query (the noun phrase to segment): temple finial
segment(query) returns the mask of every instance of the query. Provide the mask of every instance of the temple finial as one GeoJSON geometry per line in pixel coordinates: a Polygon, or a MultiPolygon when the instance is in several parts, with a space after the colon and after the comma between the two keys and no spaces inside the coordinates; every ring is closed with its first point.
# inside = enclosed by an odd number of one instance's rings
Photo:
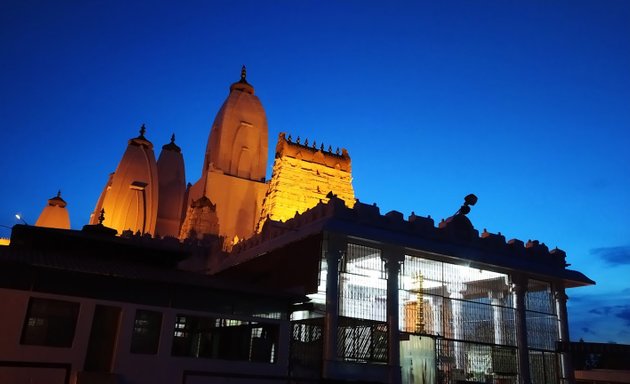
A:
{"type": "Polygon", "coordinates": [[[58,190],[57,197],[60,198],[61,196],[61,190],[58,190]]]}
{"type": "Polygon", "coordinates": [[[173,133],[170,140],[171,140],[171,143],[174,143],[175,141],[175,134],[173,133]]]}
{"type": "Polygon", "coordinates": [[[140,131],[140,136],[143,137],[144,137],[145,131],[146,133],[146,128],[144,122],[141,127],[139,133],[140,131]]]}
{"type": "Polygon", "coordinates": [[[246,81],[246,66],[244,65],[242,65],[241,74],[241,81],[246,81]]]}
{"type": "Polygon", "coordinates": [[[105,212],[104,208],[102,208],[98,220],[99,220],[99,224],[101,224],[102,225],[105,218],[105,212]]]}

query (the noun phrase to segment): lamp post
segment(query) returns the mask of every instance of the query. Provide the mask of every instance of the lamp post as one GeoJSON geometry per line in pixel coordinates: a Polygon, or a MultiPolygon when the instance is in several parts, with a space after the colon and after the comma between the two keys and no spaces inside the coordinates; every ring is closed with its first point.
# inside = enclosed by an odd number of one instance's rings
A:
{"type": "Polygon", "coordinates": [[[25,225],[29,225],[23,218],[19,213],[17,214],[15,214],[16,219],[20,221],[25,225]]]}

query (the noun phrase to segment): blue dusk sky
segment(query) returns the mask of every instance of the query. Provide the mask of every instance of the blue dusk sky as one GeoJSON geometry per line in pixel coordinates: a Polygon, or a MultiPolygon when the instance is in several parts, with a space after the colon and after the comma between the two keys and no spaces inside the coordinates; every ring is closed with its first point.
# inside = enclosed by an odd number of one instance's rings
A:
{"type": "Polygon", "coordinates": [[[131,137],[137,136],[140,125],[146,123],[146,137],[154,143],[157,154],[173,133],[184,154],[188,182],[199,179],[208,134],[213,120],[243,64],[266,110],[269,127],[269,179],[277,134],[284,132],[350,151],[356,197],[364,203],[377,203],[383,214],[391,210],[433,217],[436,222],[453,214],[470,192],[480,197],[469,216],[478,231],[502,232],[507,238],[534,239],[566,251],[570,265],[597,282],[596,286],[568,290],[571,339],[630,344],[630,0],[493,1],[485,0],[410,2],[277,0],[263,1],[53,1],[3,0],[0,4],[0,116],[1,137],[0,236],[8,237],[18,211],[32,225],[49,199],[60,189],[71,214],[72,228],[79,229],[86,224],[110,172],[114,171],[131,137]]]}

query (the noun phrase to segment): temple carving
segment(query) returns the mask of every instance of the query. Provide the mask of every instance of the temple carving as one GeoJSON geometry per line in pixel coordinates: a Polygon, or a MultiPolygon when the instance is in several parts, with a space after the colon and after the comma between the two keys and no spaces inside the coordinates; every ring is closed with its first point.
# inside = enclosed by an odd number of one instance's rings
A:
{"type": "Polygon", "coordinates": [[[328,202],[330,192],[344,201],[347,207],[352,208],[355,202],[354,190],[352,185],[351,166],[350,156],[345,148],[341,153],[333,153],[331,149],[326,151],[322,143],[318,149],[316,142],[310,147],[307,140],[302,144],[293,141],[284,133],[280,133],[278,140],[270,185],[264,202],[258,229],[260,231],[268,218],[277,221],[285,221],[312,208],[321,202],[328,202]]]}
{"type": "Polygon", "coordinates": [[[145,137],[146,127],[142,126],[140,136],[130,139],[126,150],[116,170],[111,174],[90,218],[90,224],[97,224],[99,215],[104,210],[103,225],[115,229],[121,235],[124,231],[162,237],[202,239],[208,235],[222,238],[227,249],[261,231],[266,220],[285,221],[329,199],[331,193],[343,201],[351,209],[355,201],[351,172],[351,161],[347,149],[334,149],[322,143],[294,140],[282,132],[278,138],[271,180],[267,180],[266,171],[268,152],[268,126],[265,111],[251,84],[247,80],[247,72],[243,66],[239,80],[230,86],[228,96],[219,110],[210,129],[200,176],[195,183],[186,185],[184,160],[181,148],[175,144],[174,133],[169,144],[164,145],[156,163],[152,143],[145,137]]]}

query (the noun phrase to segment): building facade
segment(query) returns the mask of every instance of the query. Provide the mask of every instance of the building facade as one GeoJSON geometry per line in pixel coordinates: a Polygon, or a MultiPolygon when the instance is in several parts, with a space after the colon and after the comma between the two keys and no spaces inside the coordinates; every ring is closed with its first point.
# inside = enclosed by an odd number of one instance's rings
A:
{"type": "MultiPolygon", "coordinates": [[[[199,181],[186,187],[182,151],[173,140],[164,146],[157,162],[144,128],[129,143],[116,171],[110,176],[88,225],[81,231],[41,226],[15,226],[10,245],[0,247],[0,303],[4,324],[0,339],[0,382],[59,383],[354,383],[457,384],[466,383],[527,384],[574,383],[573,369],[565,346],[569,341],[566,289],[593,284],[584,274],[567,269],[566,254],[536,241],[506,240],[501,234],[479,233],[466,215],[478,199],[470,194],[456,214],[437,224],[429,217],[405,216],[395,210],[382,215],[377,205],[366,205],[355,199],[349,153],[280,133],[271,179],[266,181],[267,123],[265,112],[243,68],[240,80],[233,84],[212,125],[199,181]]],[[[46,212],[67,217],[66,204],[60,197],[50,200],[46,212]]]]}

